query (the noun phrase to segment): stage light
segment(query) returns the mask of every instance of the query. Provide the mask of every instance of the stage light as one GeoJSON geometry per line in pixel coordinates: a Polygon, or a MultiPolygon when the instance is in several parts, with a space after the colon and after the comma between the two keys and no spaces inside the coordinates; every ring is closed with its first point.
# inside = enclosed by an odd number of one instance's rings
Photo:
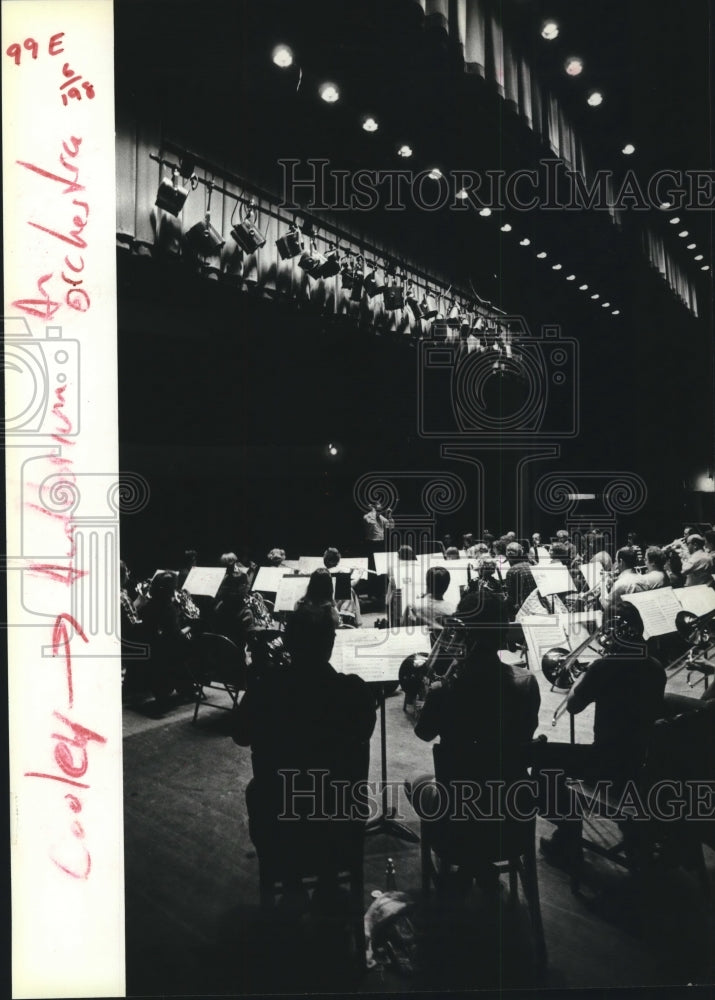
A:
{"type": "Polygon", "coordinates": [[[661,203],[659,207],[663,210],[667,210],[673,207],[672,202],[671,202],[667,200],[661,203]]]}
{"type": "Polygon", "coordinates": [[[612,315],[616,316],[620,315],[620,310],[616,309],[612,311],[612,315]]]}
{"type": "Polygon", "coordinates": [[[622,152],[625,155],[632,155],[635,151],[635,147],[632,143],[628,143],[623,147],[622,152]]]}
{"type": "Polygon", "coordinates": [[[562,269],[562,265],[560,264],[556,264],[552,265],[552,267],[553,270],[558,271],[562,269]]]}
{"type": "Polygon", "coordinates": [[[574,77],[579,75],[582,73],[584,66],[583,61],[577,57],[571,57],[565,61],[565,70],[567,74],[574,77]]]}
{"type": "Polygon", "coordinates": [[[593,91],[588,94],[587,101],[588,105],[592,107],[596,107],[600,106],[603,102],[603,95],[598,91],[593,91]]]}
{"type": "Polygon", "coordinates": [[[362,119],[362,128],[367,132],[375,132],[379,129],[379,124],[376,119],[372,116],[368,115],[362,119]]]}
{"type": "Polygon", "coordinates": [[[485,207],[479,211],[479,215],[483,217],[487,217],[491,216],[492,212],[491,208],[485,207]]]}
{"type": "Polygon", "coordinates": [[[580,287],[579,285],[579,290],[584,291],[588,290],[589,287],[588,284],[583,283],[580,287]]]}
{"type": "Polygon", "coordinates": [[[520,246],[528,247],[531,243],[530,239],[527,238],[523,238],[520,242],[520,246]]]}
{"type": "Polygon", "coordinates": [[[680,223],[680,218],[676,216],[669,220],[670,224],[673,225],[680,223]]]}
{"type": "Polygon", "coordinates": [[[694,243],[690,243],[692,244],[688,244],[687,247],[688,250],[692,250],[696,249],[696,244],[694,243]]]}
{"type": "Polygon", "coordinates": [[[403,144],[397,149],[398,156],[404,158],[408,158],[413,155],[413,151],[411,147],[407,144],[403,144]]]}
{"type": "Polygon", "coordinates": [[[319,91],[320,97],[327,103],[335,103],[339,100],[340,94],[339,88],[334,83],[326,82],[320,85],[319,91]]]}
{"type": "Polygon", "coordinates": [[[287,233],[280,237],[275,241],[280,257],[284,260],[291,259],[299,255],[303,251],[304,245],[300,231],[295,223],[290,226],[287,233]]]}
{"type": "Polygon", "coordinates": [[[338,449],[334,444],[330,443],[328,446],[328,452],[331,456],[335,457],[338,453],[338,449]]]}
{"type": "Polygon", "coordinates": [[[600,294],[599,293],[595,293],[591,295],[591,299],[593,300],[597,300],[600,298],[600,294]]]}
{"type": "Polygon", "coordinates": [[[568,281],[574,281],[576,276],[573,274],[571,274],[566,277],[567,282],[568,281]]]}
{"type": "Polygon", "coordinates": [[[287,68],[292,65],[294,56],[292,50],[287,45],[281,44],[273,48],[272,57],[274,64],[281,68],[287,68]]]}
{"type": "Polygon", "coordinates": [[[440,180],[443,176],[441,171],[438,167],[434,167],[430,170],[428,175],[430,179],[436,180],[440,180]]]}
{"type": "Polygon", "coordinates": [[[536,255],[538,259],[544,259],[547,257],[547,253],[545,251],[541,251],[536,255]]]}
{"type": "Polygon", "coordinates": [[[231,230],[231,236],[241,249],[248,254],[253,253],[266,243],[266,237],[258,229],[256,223],[256,206],[255,201],[251,199],[245,214],[231,230]]]}
{"type": "Polygon", "coordinates": [[[460,200],[466,200],[468,197],[468,193],[465,188],[461,188],[456,194],[456,198],[460,200]]]}
{"type": "Polygon", "coordinates": [[[684,230],[680,232],[679,231],[678,236],[681,238],[686,238],[689,234],[688,230],[684,230]]]}
{"type": "Polygon", "coordinates": [[[701,267],[701,271],[708,271],[709,269],[709,265],[704,265],[701,267]]]}
{"type": "Polygon", "coordinates": [[[504,232],[510,232],[512,231],[512,227],[509,223],[505,223],[505,224],[501,226],[501,231],[504,232]]]}
{"type": "Polygon", "coordinates": [[[699,255],[695,255],[694,259],[695,261],[699,261],[703,260],[703,254],[697,254],[699,255]]]}
{"type": "Polygon", "coordinates": [[[207,183],[207,200],[204,220],[193,225],[186,234],[187,243],[197,256],[211,256],[216,254],[225,244],[223,237],[211,223],[210,211],[213,183],[207,183]]]}
{"type": "Polygon", "coordinates": [[[603,302],[601,305],[602,308],[609,308],[611,304],[609,303],[611,302],[603,302]]]}
{"type": "Polygon", "coordinates": [[[155,205],[177,217],[184,205],[190,189],[180,186],[178,182],[179,172],[175,167],[172,171],[172,176],[171,180],[164,178],[160,183],[155,201],[155,205]]]}
{"type": "Polygon", "coordinates": [[[552,20],[547,20],[542,25],[541,34],[544,39],[550,41],[556,39],[559,34],[559,28],[558,23],[552,20]]]}

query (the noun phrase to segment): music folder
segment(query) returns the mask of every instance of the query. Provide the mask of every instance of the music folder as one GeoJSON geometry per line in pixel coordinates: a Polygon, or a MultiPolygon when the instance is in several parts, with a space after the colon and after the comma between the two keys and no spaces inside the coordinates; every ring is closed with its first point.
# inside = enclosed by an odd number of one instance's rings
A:
{"type": "Polygon", "coordinates": [[[202,567],[194,566],[190,571],[183,585],[183,589],[193,596],[206,596],[214,599],[226,575],[226,567],[202,567]]]}

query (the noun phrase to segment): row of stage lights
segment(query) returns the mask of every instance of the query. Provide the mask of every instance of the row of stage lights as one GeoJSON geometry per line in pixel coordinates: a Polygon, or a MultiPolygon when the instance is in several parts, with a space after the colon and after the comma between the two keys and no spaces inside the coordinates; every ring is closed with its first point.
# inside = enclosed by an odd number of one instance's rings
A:
{"type": "MultiPolygon", "coordinates": [[[[686,249],[691,252],[698,251],[693,256],[694,261],[699,263],[704,260],[704,255],[699,251],[696,242],[691,242],[686,245],[686,249]]],[[[679,216],[674,216],[668,220],[671,225],[681,225],[683,224],[679,216]]],[[[660,206],[661,210],[668,211],[673,207],[672,203],[668,201],[663,201],[660,206]]],[[[680,239],[686,239],[691,235],[687,229],[682,229],[677,234],[680,239]]],[[[706,264],[702,264],[700,268],[703,271],[709,271],[710,267],[706,264]]]]}

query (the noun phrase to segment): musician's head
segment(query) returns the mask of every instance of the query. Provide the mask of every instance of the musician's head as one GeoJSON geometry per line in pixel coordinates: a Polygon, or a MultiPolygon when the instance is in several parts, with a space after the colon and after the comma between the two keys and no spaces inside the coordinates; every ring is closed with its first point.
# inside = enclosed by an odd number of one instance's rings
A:
{"type": "Polygon", "coordinates": [[[323,662],[331,657],[335,639],[335,628],[331,620],[325,615],[317,616],[304,609],[299,609],[288,616],[284,637],[284,644],[291,656],[293,663],[298,665],[323,662]]]}
{"type": "Polygon", "coordinates": [[[506,554],[508,561],[513,564],[523,561],[524,555],[523,547],[517,541],[512,541],[507,545],[506,554]]]}
{"type": "Polygon", "coordinates": [[[502,537],[496,540],[493,545],[494,551],[496,555],[500,555],[505,556],[506,554],[507,543],[506,539],[502,537]]]}
{"type": "Polygon", "coordinates": [[[280,566],[284,561],[286,557],[285,549],[275,547],[270,550],[267,555],[267,561],[270,566],[280,566]]]}
{"type": "Polygon", "coordinates": [[[330,547],[325,550],[323,557],[324,566],[329,569],[335,567],[339,564],[341,557],[340,551],[333,547],[330,547]]]}
{"type": "Polygon", "coordinates": [[[175,593],[177,578],[175,573],[168,571],[157,574],[152,580],[149,589],[149,595],[153,600],[164,601],[173,597],[175,593]]]}
{"type": "Polygon", "coordinates": [[[411,561],[417,559],[412,548],[410,545],[401,545],[398,554],[398,558],[401,560],[407,560],[411,561]]]}
{"type": "Polygon", "coordinates": [[[657,570],[662,572],[664,569],[666,560],[666,556],[662,549],[656,546],[651,546],[646,549],[645,556],[646,564],[649,570],[657,570]]]}
{"type": "Polygon", "coordinates": [[[705,540],[702,535],[695,533],[691,533],[687,538],[686,543],[688,550],[691,554],[697,551],[704,549],[705,545],[705,540]]]}
{"type": "Polygon", "coordinates": [[[449,571],[445,568],[440,566],[433,566],[428,569],[425,578],[425,582],[427,593],[433,597],[441,600],[448,589],[451,579],[449,571]]]}
{"type": "Polygon", "coordinates": [[[561,529],[556,532],[556,538],[559,543],[569,543],[569,536],[568,531],[564,529],[561,529]]]}
{"type": "Polygon", "coordinates": [[[627,544],[630,546],[637,544],[637,534],[632,531],[627,533],[627,544]]]}
{"type": "Polygon", "coordinates": [[[513,531],[508,531],[504,536],[505,540],[509,543],[516,541],[516,533],[513,531]]]}
{"type": "Polygon", "coordinates": [[[595,553],[591,559],[591,563],[600,563],[605,571],[610,572],[612,568],[612,559],[610,555],[607,551],[603,550],[601,552],[595,553]]]}
{"type": "Polygon", "coordinates": [[[560,562],[567,567],[571,563],[571,556],[567,544],[562,541],[555,541],[550,547],[550,555],[552,560],[560,562]]]}
{"type": "Polygon", "coordinates": [[[506,602],[501,598],[484,587],[477,591],[469,591],[461,599],[455,614],[465,623],[465,642],[469,654],[494,653],[507,646],[508,613],[506,602]]]}
{"type": "Polygon", "coordinates": [[[238,558],[236,554],[232,552],[221,554],[220,560],[220,564],[226,567],[227,573],[232,572],[238,560],[238,558]]]}
{"type": "Polygon", "coordinates": [[[445,559],[450,560],[454,560],[459,559],[459,550],[454,546],[449,546],[445,551],[445,559]]]}
{"type": "Polygon", "coordinates": [[[622,547],[617,551],[616,558],[616,562],[619,572],[625,570],[634,570],[638,561],[637,553],[631,547],[622,547]]]}
{"type": "Polygon", "coordinates": [[[534,546],[540,545],[542,540],[540,532],[534,532],[531,537],[532,542],[534,546]]]}
{"type": "Polygon", "coordinates": [[[328,570],[325,567],[317,569],[311,574],[305,596],[306,601],[313,604],[320,604],[328,602],[333,599],[333,585],[332,578],[328,570]]]}

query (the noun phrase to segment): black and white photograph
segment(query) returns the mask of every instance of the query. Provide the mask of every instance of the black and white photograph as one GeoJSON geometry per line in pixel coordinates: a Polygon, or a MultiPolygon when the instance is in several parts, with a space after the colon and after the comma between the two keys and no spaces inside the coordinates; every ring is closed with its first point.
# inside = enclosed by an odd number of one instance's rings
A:
{"type": "MultiPolygon", "coordinates": [[[[125,988],[127,997],[473,993],[527,997],[712,988],[715,978],[715,443],[712,314],[712,4],[707,0],[671,5],[619,0],[115,0],[113,6],[119,511],[111,586],[122,652],[111,661],[121,730],[125,988]]],[[[97,760],[100,736],[81,729],[81,752],[97,760]]]]}

